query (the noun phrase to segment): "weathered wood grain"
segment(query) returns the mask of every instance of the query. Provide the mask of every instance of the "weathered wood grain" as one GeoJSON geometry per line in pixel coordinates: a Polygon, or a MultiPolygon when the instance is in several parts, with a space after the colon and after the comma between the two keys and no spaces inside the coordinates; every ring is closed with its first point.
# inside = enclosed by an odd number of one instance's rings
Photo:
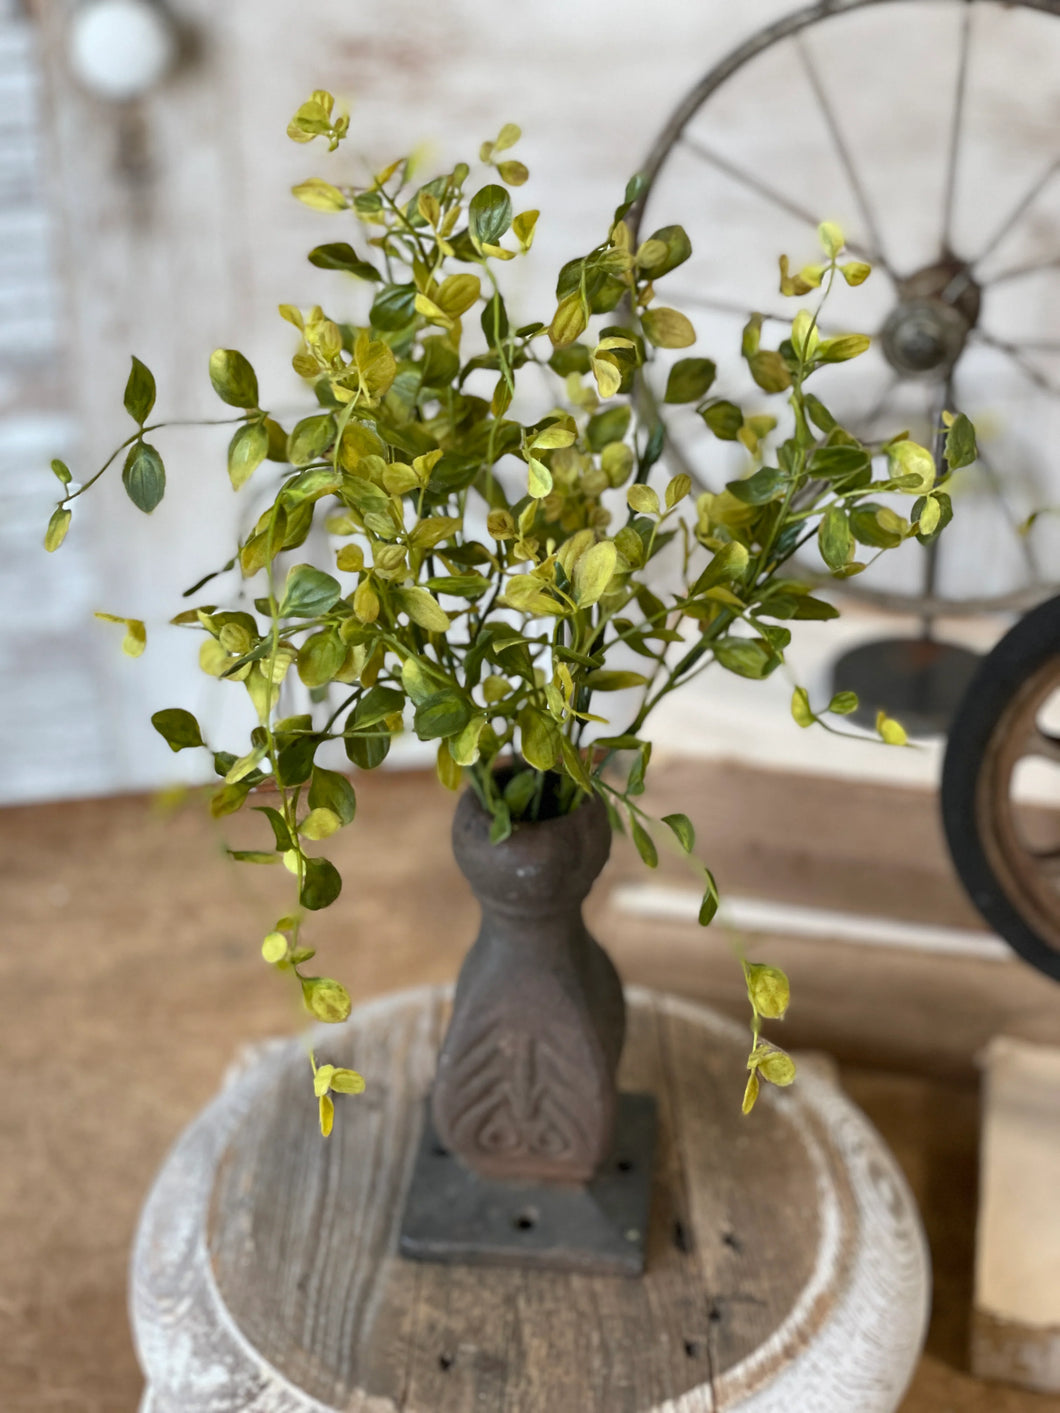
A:
{"type": "Polygon", "coordinates": [[[371,1080],[366,1097],[345,1101],[331,1143],[320,1142],[306,1094],[306,1059],[294,1042],[269,1048],[237,1076],[180,1140],[144,1209],[134,1258],[133,1317],[153,1413],[296,1413],[343,1409],[355,1413],[473,1413],[477,1410],[535,1413],[547,1408],[624,1413],[793,1413],[894,1413],[915,1364],[926,1322],[927,1265],[919,1221],[895,1164],[869,1125],[813,1064],[795,1091],[771,1094],[750,1122],[739,1115],[744,1034],[706,1009],[646,992],[633,992],[623,1083],[657,1093],[663,1119],[646,1276],[640,1281],[530,1271],[409,1266],[394,1255],[396,1229],[419,1117],[441,1031],[444,994],[436,989],[396,995],[357,1010],[345,1028],[319,1037],[318,1057],[359,1066],[371,1080]]]}
{"type": "Polygon", "coordinates": [[[1057,1190],[1060,1185],[1060,1048],[1033,1044],[1000,1036],[991,1045],[986,1058],[975,1298],[971,1348],[972,1369],[978,1376],[1045,1392],[1060,1392],[1060,1232],[1055,1219],[1057,1190]]]}

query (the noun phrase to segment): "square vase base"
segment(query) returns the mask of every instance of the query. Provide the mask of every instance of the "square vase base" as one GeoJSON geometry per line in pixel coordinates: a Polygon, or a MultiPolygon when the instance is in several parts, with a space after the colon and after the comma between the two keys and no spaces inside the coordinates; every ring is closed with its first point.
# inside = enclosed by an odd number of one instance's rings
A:
{"type": "Polygon", "coordinates": [[[655,1100],[651,1095],[622,1093],[618,1097],[615,1142],[611,1158],[587,1186],[512,1182],[479,1177],[443,1148],[434,1132],[428,1103],[400,1232],[400,1254],[412,1259],[463,1264],[499,1264],[563,1270],[588,1274],[640,1275],[643,1271],[657,1125],[655,1100]]]}

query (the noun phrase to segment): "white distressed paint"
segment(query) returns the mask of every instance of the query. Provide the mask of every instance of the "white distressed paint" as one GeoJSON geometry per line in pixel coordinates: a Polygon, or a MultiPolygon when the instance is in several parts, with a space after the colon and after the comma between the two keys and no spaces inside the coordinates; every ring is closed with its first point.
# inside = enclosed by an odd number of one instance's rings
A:
{"type": "MultiPolygon", "coordinates": [[[[705,1385],[644,1413],[875,1413],[896,1413],[923,1345],[931,1299],[928,1250],[916,1208],[900,1170],[874,1129],[831,1080],[827,1066],[807,1064],[795,1090],[767,1093],[766,1104],[782,1110],[816,1158],[818,1193],[824,1214],[822,1241],[815,1269],[790,1315],[753,1355],[724,1374],[715,1399],[705,1385]],[[839,1269],[838,1230],[828,1219],[829,1203],[837,1215],[836,1174],[825,1161],[818,1133],[853,1193],[854,1213],[844,1276],[839,1269]],[[820,1323],[809,1319],[815,1292],[835,1290],[835,1301],[820,1323]]],[[[140,1413],[332,1413],[269,1364],[268,1353],[251,1345],[223,1304],[205,1237],[217,1165],[239,1124],[266,1102],[283,1066],[304,1061],[301,1042],[292,1041],[243,1056],[224,1088],[177,1142],[148,1196],[137,1233],[131,1272],[131,1306],[137,1350],[149,1382],[140,1413]]],[[[631,987],[626,994],[633,1007],[653,1007],[712,1036],[712,1043],[744,1046],[743,1032],[734,1023],[697,1004],[631,987]]],[[[402,1015],[428,1010],[444,989],[424,988],[392,995],[355,1010],[344,1029],[399,1033],[402,1015]]],[[[390,1400],[357,1390],[349,1413],[399,1413],[390,1400]]]]}

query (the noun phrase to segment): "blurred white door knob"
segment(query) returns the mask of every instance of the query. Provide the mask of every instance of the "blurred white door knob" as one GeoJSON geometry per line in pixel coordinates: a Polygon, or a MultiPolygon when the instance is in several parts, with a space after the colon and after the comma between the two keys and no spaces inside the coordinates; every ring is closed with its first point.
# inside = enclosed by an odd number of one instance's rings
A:
{"type": "Polygon", "coordinates": [[[160,82],[174,62],[177,50],[177,39],[173,22],[161,7],[150,0],[86,0],[72,15],[68,38],[70,63],[77,77],[91,90],[100,96],[117,101],[129,100],[143,95],[160,82]]]}

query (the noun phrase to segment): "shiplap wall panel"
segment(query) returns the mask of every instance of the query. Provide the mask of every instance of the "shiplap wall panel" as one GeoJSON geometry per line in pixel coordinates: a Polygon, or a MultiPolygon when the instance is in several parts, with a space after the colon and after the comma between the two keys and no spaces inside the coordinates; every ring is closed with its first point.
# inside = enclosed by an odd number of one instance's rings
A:
{"type": "MultiPolygon", "coordinates": [[[[532,7],[464,0],[433,7],[420,0],[394,0],[385,7],[324,0],[307,10],[274,0],[173,0],[172,9],[194,40],[187,63],[146,100],[123,110],[89,96],[71,79],[64,33],[75,0],[27,0],[36,30],[45,93],[41,117],[56,235],[61,338],[67,361],[59,399],[77,431],[71,457],[83,475],[96,467],[124,432],[120,400],[130,351],[144,359],[159,378],[159,412],[181,418],[223,413],[209,387],[205,364],[213,346],[239,346],[256,363],[267,403],[285,411],[299,391],[289,367],[293,335],[275,316],[276,302],[354,304],[341,283],[303,262],[310,245],[348,232],[289,198],[287,187],[307,175],[330,170],[322,147],[296,147],[283,136],[290,113],[314,86],[328,86],[352,104],[354,137],[338,166],[353,171],[358,150],[379,162],[424,141],[440,161],[471,152],[505,120],[519,121],[526,133],[521,151],[534,173],[516,203],[544,210],[533,261],[509,267],[515,307],[529,318],[548,310],[554,272],[565,259],[598,241],[608,213],[680,94],[737,42],[792,8],[782,0],[747,0],[741,5],[665,0],[647,10],[633,0],[541,0],[532,7]]],[[[158,650],[180,589],[228,556],[234,533],[253,505],[233,498],[223,471],[225,429],[158,434],[171,476],[167,501],[149,521],[126,501],[116,472],[85,502],[63,553],[45,560],[34,533],[9,552],[44,600],[61,600],[70,608],[66,642],[83,654],[87,730],[99,741],[95,766],[76,788],[98,790],[144,786],[203,768],[187,756],[173,757],[147,724],[151,711],[180,702],[198,711],[217,742],[247,715],[238,688],[210,684],[196,672],[194,635],[187,634],[176,666],[158,650]],[[76,613],[69,585],[82,576],[92,606],[146,618],[153,641],[140,661],[123,660],[115,634],[76,613]]],[[[8,798],[54,793],[68,783],[44,768],[45,746],[69,718],[63,691],[30,663],[33,722],[21,739],[21,784],[0,784],[8,798]]],[[[708,271],[724,272],[722,235],[747,269],[770,272],[789,231],[767,207],[755,223],[734,197],[699,243],[708,271]]],[[[766,110],[746,101],[734,107],[724,135],[735,155],[755,160],[765,144],[792,139],[766,110]]],[[[922,93],[952,67],[952,54],[912,46],[902,92],[922,93]]],[[[1056,123],[1017,123],[1007,108],[994,115],[1018,146],[1021,170],[1056,123]]],[[[27,232],[21,243],[34,251],[44,214],[19,200],[12,214],[0,207],[0,271],[6,269],[5,221],[27,232]]],[[[0,317],[19,338],[40,336],[38,323],[26,330],[25,302],[0,295],[0,317]]],[[[16,474],[47,483],[45,445],[32,464],[3,473],[0,511],[16,474]]],[[[17,277],[26,291],[47,286],[51,264],[35,255],[17,277]]],[[[737,331],[702,320],[701,332],[711,348],[737,331]]],[[[1012,102],[1031,85],[1025,42],[1013,59],[1022,74],[1012,102]]],[[[874,75],[857,72],[843,97],[854,105],[874,75]]],[[[892,169],[906,161],[905,139],[890,153],[892,169]]],[[[934,14],[941,8],[926,1],[902,10],[934,14]]],[[[809,167],[791,172],[795,184],[816,174],[809,167]]],[[[8,26],[20,10],[7,0],[8,26]]],[[[9,183],[21,191],[16,162],[9,183]]],[[[49,490],[41,490],[42,528],[49,490]]]]}

